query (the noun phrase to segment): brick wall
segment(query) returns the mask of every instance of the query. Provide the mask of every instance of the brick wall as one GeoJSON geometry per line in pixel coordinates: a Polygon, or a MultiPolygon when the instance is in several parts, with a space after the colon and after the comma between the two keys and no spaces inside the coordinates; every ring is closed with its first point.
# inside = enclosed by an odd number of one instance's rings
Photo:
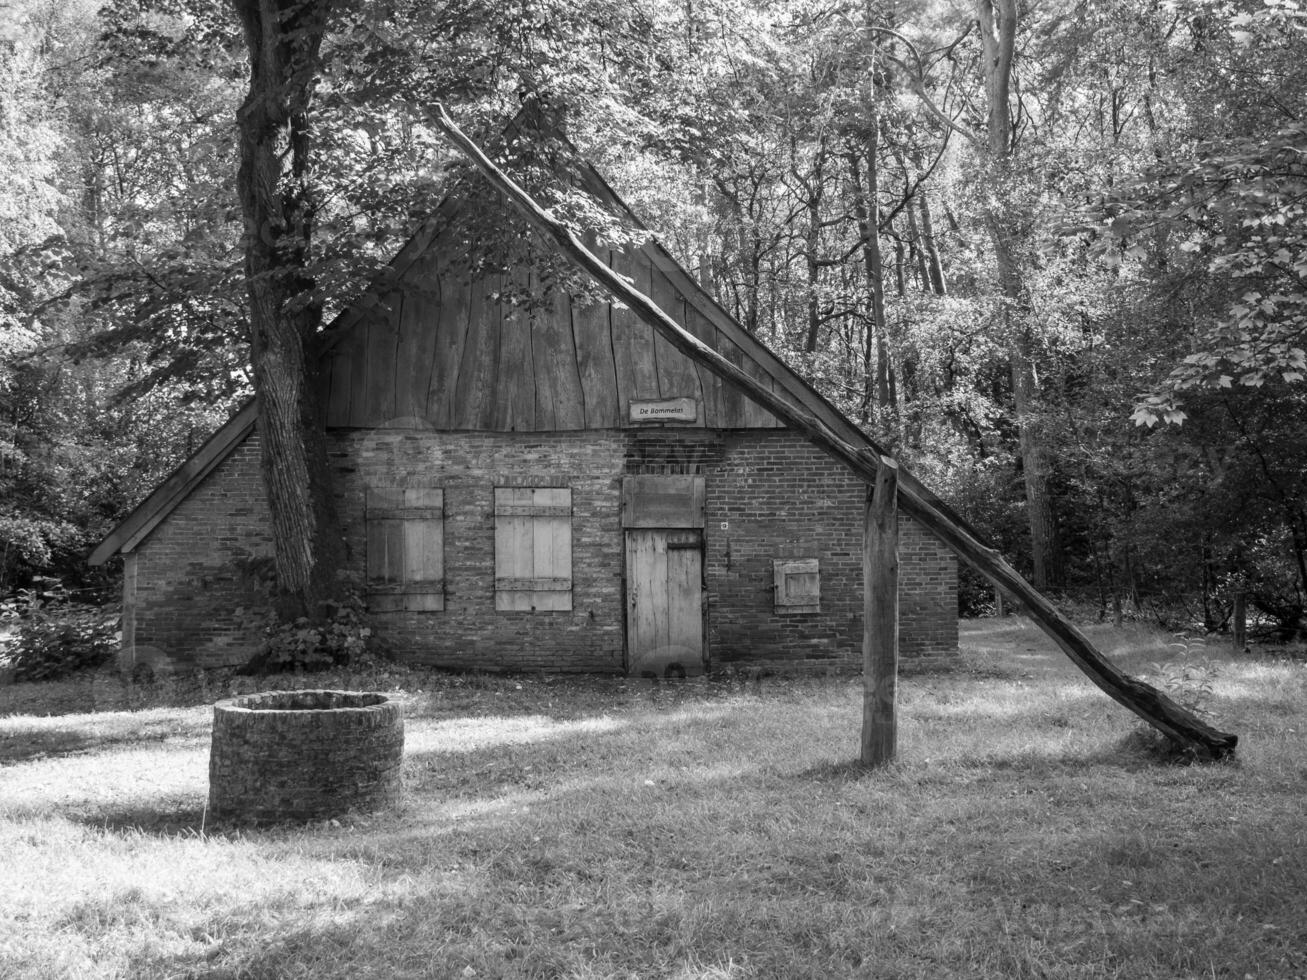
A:
{"type": "Polygon", "coordinates": [[[367,487],[441,486],[444,491],[445,610],[441,612],[396,612],[371,618],[378,639],[416,662],[447,666],[616,672],[623,668],[622,538],[620,528],[620,478],[625,441],[620,433],[510,434],[375,430],[336,433],[332,456],[339,479],[341,511],[352,573],[361,586],[365,565],[364,497],[367,487]],[[543,612],[497,612],[494,599],[495,531],[493,489],[497,486],[571,487],[572,493],[572,610],[543,612]]]}
{"type": "MultiPolygon", "coordinates": [[[[865,484],[795,433],[752,431],[726,435],[720,465],[712,472],[707,502],[707,572],[710,596],[710,640],[712,656],[717,665],[738,661],[820,665],[860,661],[862,637],[862,543],[865,484]],[[775,609],[773,559],[815,559],[819,560],[821,596],[820,612],[779,612],[775,609]]],[[[900,517],[900,655],[905,658],[953,656],[957,647],[956,563],[950,551],[908,517],[900,517]]]]}
{"type": "MultiPolygon", "coordinates": [[[[437,433],[418,430],[337,431],[330,436],[350,579],[362,589],[366,562],[365,498],[368,487],[441,487],[444,492],[445,611],[384,613],[371,618],[378,640],[416,662],[448,666],[612,672],[623,669],[624,619],[620,486],[622,473],[697,473],[708,478],[705,567],[709,596],[709,650],[715,665],[743,661],[805,666],[858,662],[861,642],[861,545],[864,486],[797,435],[783,431],[649,430],[537,434],[437,433]],[[553,612],[496,612],[494,605],[494,486],[564,486],[572,488],[573,609],[553,612]],[[777,613],[774,608],[772,559],[818,558],[821,572],[821,611],[816,613],[777,613]]],[[[258,638],[258,610],[240,567],[272,552],[258,470],[257,437],[251,437],[212,473],[136,550],[135,641],[205,665],[245,660],[258,638]]],[[[901,534],[901,650],[904,657],[951,655],[956,649],[956,565],[942,545],[905,518],[901,534]]]]}
{"type": "Polygon", "coordinates": [[[211,666],[244,662],[259,640],[264,609],[250,573],[250,561],[271,558],[272,546],[268,515],[260,473],[257,437],[246,438],[135,550],[135,574],[125,583],[125,607],[131,607],[134,629],[124,631],[125,662],[156,662],[159,654],[190,665],[211,666]],[[134,596],[126,594],[134,582],[134,596]]]}

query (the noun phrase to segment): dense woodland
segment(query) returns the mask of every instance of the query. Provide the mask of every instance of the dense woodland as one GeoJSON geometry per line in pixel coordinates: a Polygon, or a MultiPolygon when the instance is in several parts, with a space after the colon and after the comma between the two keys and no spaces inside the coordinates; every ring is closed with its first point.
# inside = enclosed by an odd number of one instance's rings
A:
{"type": "MultiPolygon", "coordinates": [[[[908,465],[1043,587],[1100,616],[1144,616],[1180,628],[1224,628],[1237,590],[1267,633],[1294,636],[1307,612],[1307,14],[1296,0],[1029,0],[335,0],[16,0],[0,33],[0,439],[0,596],[55,580],[90,597],[111,597],[113,582],[84,564],[87,551],[246,397],[294,389],[317,334],[449,193],[483,194],[469,267],[531,258],[552,288],[585,289],[574,272],[539,251],[458,162],[429,119],[437,101],[575,228],[616,244],[639,230],[618,227],[565,180],[573,152],[589,158],[663,242],[739,319],[908,465]],[[538,125],[506,145],[503,127],[526,107],[538,125]]],[[[313,406],[295,403],[285,438],[307,440],[301,477],[269,460],[270,479],[313,487],[313,436],[294,431],[313,406]]],[[[311,500],[281,517],[283,539],[331,521],[311,500]]],[[[991,597],[985,582],[964,578],[963,610],[979,611],[991,597]]],[[[279,555],[278,571],[290,591],[297,571],[279,555]]]]}

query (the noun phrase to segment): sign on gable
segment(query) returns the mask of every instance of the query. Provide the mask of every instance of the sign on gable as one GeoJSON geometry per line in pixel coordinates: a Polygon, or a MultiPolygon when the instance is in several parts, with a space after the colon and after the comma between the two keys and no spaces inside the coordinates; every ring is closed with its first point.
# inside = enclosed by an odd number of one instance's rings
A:
{"type": "Polygon", "coordinates": [[[643,400],[631,399],[629,403],[629,420],[634,422],[682,421],[695,422],[698,418],[698,410],[697,399],[690,397],[658,400],[643,400]]]}

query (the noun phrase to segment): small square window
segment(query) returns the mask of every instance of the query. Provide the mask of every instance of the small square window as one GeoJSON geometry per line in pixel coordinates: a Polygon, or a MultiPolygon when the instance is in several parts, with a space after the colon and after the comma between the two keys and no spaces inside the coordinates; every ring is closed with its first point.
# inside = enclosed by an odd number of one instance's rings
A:
{"type": "Polygon", "coordinates": [[[818,559],[776,559],[773,563],[774,569],[775,611],[779,613],[804,613],[820,611],[820,572],[818,559]]]}

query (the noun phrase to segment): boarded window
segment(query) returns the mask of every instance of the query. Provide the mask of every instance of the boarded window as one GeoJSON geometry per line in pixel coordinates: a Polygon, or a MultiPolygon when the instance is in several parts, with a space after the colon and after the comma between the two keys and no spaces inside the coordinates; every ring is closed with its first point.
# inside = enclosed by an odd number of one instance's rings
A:
{"type": "Polygon", "coordinates": [[[775,611],[785,613],[820,612],[820,575],[818,559],[778,560],[773,561],[775,582],[775,611]]]}
{"type": "Polygon", "coordinates": [[[705,524],[705,477],[692,475],[629,475],[622,478],[622,521],[625,528],[702,528],[705,524]]]}
{"type": "Polygon", "coordinates": [[[501,611],[570,610],[572,606],[571,490],[566,488],[495,488],[495,583],[496,609],[501,611]]]}
{"type": "Polygon", "coordinates": [[[443,492],[440,488],[373,488],[368,490],[366,501],[367,551],[367,603],[370,612],[419,611],[440,611],[444,609],[443,492]]]}

